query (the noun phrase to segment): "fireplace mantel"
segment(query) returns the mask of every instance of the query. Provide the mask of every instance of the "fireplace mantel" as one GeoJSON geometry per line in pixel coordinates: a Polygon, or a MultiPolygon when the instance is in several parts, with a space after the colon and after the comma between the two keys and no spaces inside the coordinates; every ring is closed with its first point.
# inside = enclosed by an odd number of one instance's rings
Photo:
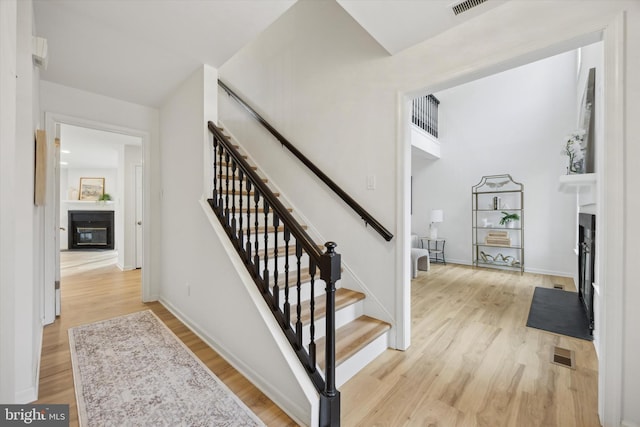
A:
{"type": "Polygon", "coordinates": [[[597,183],[597,177],[595,173],[588,173],[584,174],[561,175],[559,179],[559,191],[570,194],[581,194],[588,193],[595,194],[595,190],[597,183]]]}

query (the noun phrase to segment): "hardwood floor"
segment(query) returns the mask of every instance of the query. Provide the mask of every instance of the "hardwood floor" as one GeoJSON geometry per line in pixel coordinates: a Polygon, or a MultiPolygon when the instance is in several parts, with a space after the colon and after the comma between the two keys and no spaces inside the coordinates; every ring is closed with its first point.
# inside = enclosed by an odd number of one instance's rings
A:
{"type": "Polygon", "coordinates": [[[34,403],[59,403],[70,404],[70,426],[78,426],[78,421],[68,339],[68,328],[142,310],[150,309],[259,417],[269,426],[293,426],[297,425],[284,412],[185,326],[159,303],[150,303],[146,304],[141,302],[141,271],[137,270],[122,272],[116,267],[112,252],[62,252],[61,257],[61,270],[62,314],[55,323],[44,328],[39,390],[39,400],[34,403]]]}
{"type": "Polygon", "coordinates": [[[575,291],[574,281],[565,278],[479,269],[464,266],[432,264],[431,271],[419,273],[418,278],[412,281],[412,345],[406,352],[388,350],[342,387],[342,426],[501,426],[588,427],[600,425],[597,413],[597,361],[593,343],[525,327],[535,286],[552,287],[556,282],[565,285],[565,289],[575,291]],[[575,350],[576,370],[550,363],[553,345],[575,350]]]}
{"type": "MultiPolygon", "coordinates": [[[[342,426],[505,426],[584,427],[599,426],[597,411],[597,361],[592,343],[524,327],[535,286],[552,287],[556,283],[564,284],[566,290],[575,290],[572,279],[478,269],[450,264],[446,266],[432,264],[431,271],[422,273],[412,283],[412,345],[406,352],[388,350],[341,388],[342,426]],[[552,347],[556,345],[576,351],[576,370],[550,363],[552,347]]],[[[151,308],[191,349],[220,378],[269,426],[287,426],[296,424],[266,397],[158,303],[144,304],[140,302],[140,271],[121,272],[113,265],[85,268],[69,260],[62,281],[62,317],[45,329],[41,370],[39,403],[69,403],[71,407],[71,426],[78,425],[67,334],[68,327],[151,308]]]]}

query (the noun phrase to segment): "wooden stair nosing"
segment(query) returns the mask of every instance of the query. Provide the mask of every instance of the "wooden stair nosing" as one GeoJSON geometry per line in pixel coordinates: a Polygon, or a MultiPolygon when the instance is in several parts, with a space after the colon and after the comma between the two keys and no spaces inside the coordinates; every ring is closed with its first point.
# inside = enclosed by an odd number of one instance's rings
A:
{"type": "MultiPolygon", "coordinates": [[[[222,162],[217,162],[217,165],[221,167],[226,167],[227,165],[230,167],[230,171],[231,169],[232,164],[227,162],[223,160],[222,162]]],[[[255,171],[259,170],[258,169],[258,167],[256,166],[250,165],[250,168],[255,171]]]]}
{"type": "MultiPolygon", "coordinates": [[[[336,330],[336,366],[338,366],[374,340],[390,329],[391,325],[386,322],[364,315],[336,330]]],[[[321,369],[324,370],[324,360],[325,338],[323,337],[316,341],[316,360],[321,369]]]]}
{"type": "MultiPolygon", "coordinates": [[[[235,175],[230,175],[229,178],[234,181],[240,181],[240,180],[239,176],[235,175]]],[[[227,178],[226,175],[219,174],[218,177],[219,180],[224,180],[227,178]]],[[[268,179],[264,178],[263,178],[260,180],[264,183],[268,183],[268,179]]],[[[245,175],[242,181],[246,181],[248,180],[248,176],[245,175]]]]}
{"type": "MultiPolygon", "coordinates": [[[[295,255],[296,251],[296,246],[294,241],[292,241],[289,246],[290,246],[287,255],[292,256],[290,255],[295,255]]],[[[278,247],[278,257],[283,256],[285,255],[285,251],[286,249],[284,245],[278,247]]],[[[263,249],[259,250],[258,254],[261,258],[265,255],[265,251],[266,250],[263,249]]],[[[273,248],[271,247],[267,249],[269,250],[268,254],[271,259],[273,255],[273,248]]],[[[322,251],[325,247],[321,245],[317,245],[318,249],[322,251]]]]}
{"type": "MultiPolygon", "coordinates": [[[[271,225],[265,228],[265,226],[260,226],[258,227],[258,231],[259,237],[263,237],[259,235],[264,234],[266,229],[267,234],[268,233],[274,233],[276,229],[274,226],[271,225]]],[[[255,236],[255,229],[253,224],[250,225],[252,226],[248,229],[243,227],[243,232],[246,236],[247,231],[249,231],[252,237],[255,236]]],[[[283,232],[284,230],[284,225],[280,225],[276,228],[278,232],[283,232]]],[[[308,227],[305,225],[300,225],[301,227],[302,228],[306,230],[308,227]]]]}
{"type": "MultiPolygon", "coordinates": [[[[235,196],[255,196],[255,191],[251,190],[253,191],[247,192],[246,190],[242,190],[242,192],[241,192],[237,189],[236,188],[235,196]]],[[[233,192],[232,188],[229,188],[228,194],[226,190],[226,186],[223,186],[223,187],[222,195],[224,196],[228,195],[232,197],[233,196],[233,192]]],[[[276,197],[277,197],[281,196],[279,192],[273,192],[272,194],[276,197]]]]}
{"type": "MultiPolygon", "coordinates": [[[[250,213],[253,214],[255,213],[255,207],[252,207],[248,208],[245,206],[244,205],[242,209],[236,209],[236,213],[240,213],[239,212],[246,214],[247,213],[247,209],[250,209],[250,213]]],[[[258,208],[258,213],[260,213],[264,214],[264,209],[262,208],[258,208]]],[[[293,212],[293,209],[291,208],[286,208],[288,212],[293,212]]],[[[270,210],[269,212],[271,213],[272,211],[270,210]]]]}
{"type": "MultiPolygon", "coordinates": [[[[345,288],[337,288],[335,295],[335,310],[337,311],[345,307],[352,305],[365,298],[365,294],[345,288]]],[[[314,318],[317,320],[326,317],[326,298],[325,293],[321,295],[316,297],[315,301],[314,318]]],[[[303,310],[301,314],[301,321],[304,326],[310,323],[310,310],[303,310]]],[[[297,305],[292,305],[291,310],[291,323],[295,325],[296,319],[296,309],[297,305]]]]}

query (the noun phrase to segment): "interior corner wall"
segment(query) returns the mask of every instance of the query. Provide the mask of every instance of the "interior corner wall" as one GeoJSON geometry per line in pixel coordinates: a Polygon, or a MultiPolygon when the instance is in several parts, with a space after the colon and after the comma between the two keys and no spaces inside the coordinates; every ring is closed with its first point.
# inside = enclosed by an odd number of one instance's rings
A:
{"type": "Polygon", "coordinates": [[[640,427],[640,406],[637,401],[640,393],[640,336],[637,329],[640,324],[640,311],[638,307],[640,300],[640,283],[637,279],[638,271],[637,265],[640,258],[640,246],[637,242],[640,238],[640,221],[636,221],[640,208],[640,196],[637,185],[640,180],[640,169],[637,164],[640,157],[640,142],[638,138],[640,132],[640,62],[640,2],[635,1],[627,6],[625,29],[626,42],[624,91],[626,95],[625,104],[625,132],[626,140],[624,157],[625,185],[623,189],[625,200],[624,212],[625,224],[624,295],[624,315],[623,346],[624,352],[622,372],[623,376],[623,419],[628,427],[640,427]]]}
{"type": "Polygon", "coordinates": [[[301,419],[307,419],[308,414],[294,412],[299,408],[309,407],[309,403],[279,349],[230,258],[236,253],[229,254],[203,211],[200,201],[203,196],[203,176],[207,174],[203,169],[203,143],[211,144],[206,121],[217,122],[215,107],[210,104],[217,104],[217,91],[208,85],[217,85],[217,70],[204,66],[196,71],[174,91],[160,110],[162,190],[161,209],[163,243],[161,251],[161,286],[160,301],[199,334],[254,384],[268,385],[287,398],[288,402],[278,402],[301,419]]]}
{"type": "MultiPolygon", "coordinates": [[[[386,319],[392,322],[397,311],[394,285],[396,281],[395,252],[403,239],[397,233],[395,210],[396,106],[397,95],[392,76],[386,73],[390,60],[386,51],[335,2],[297,2],[253,42],[247,45],[220,68],[221,79],[232,88],[332,180],[395,236],[390,242],[386,241],[326,185],[298,160],[225,95],[220,96],[220,119],[265,174],[291,203],[295,213],[303,216],[318,244],[333,240],[349,273],[368,296],[365,306],[375,299],[379,302],[386,319]],[[367,180],[375,181],[374,188],[368,189],[367,180]]],[[[344,277],[338,285],[350,287],[344,277]]]]}
{"type": "Polygon", "coordinates": [[[0,198],[3,202],[0,211],[0,403],[16,403],[15,394],[15,324],[16,326],[14,299],[16,283],[15,278],[15,258],[14,251],[16,210],[9,208],[14,205],[14,200],[17,190],[15,185],[16,117],[16,107],[17,85],[16,81],[17,57],[17,0],[0,1],[0,94],[0,164],[0,198]]]}
{"type": "Polygon", "coordinates": [[[33,1],[18,1],[17,8],[17,61],[16,76],[17,80],[16,105],[16,145],[14,161],[18,166],[15,170],[15,192],[13,208],[15,215],[14,230],[15,238],[13,242],[15,265],[14,275],[15,285],[15,341],[14,345],[15,357],[15,393],[14,402],[27,403],[37,398],[38,376],[43,326],[42,321],[41,304],[43,295],[43,277],[44,265],[43,250],[45,237],[43,225],[43,206],[34,206],[34,140],[35,132],[40,123],[38,114],[34,114],[38,108],[38,85],[39,73],[32,62],[32,37],[34,31],[33,1]]]}
{"type": "Polygon", "coordinates": [[[439,132],[442,156],[439,160],[429,160],[414,156],[412,168],[413,184],[413,202],[412,231],[421,236],[428,235],[431,209],[444,209],[445,215],[444,222],[438,224],[438,235],[446,237],[447,261],[471,265],[471,187],[480,182],[481,177],[487,175],[510,174],[515,181],[524,184],[524,263],[525,271],[574,277],[577,263],[574,252],[577,226],[575,197],[558,191],[558,178],[565,173],[566,156],[561,155],[563,137],[576,127],[576,50],[435,93],[439,101],[439,132]]]}

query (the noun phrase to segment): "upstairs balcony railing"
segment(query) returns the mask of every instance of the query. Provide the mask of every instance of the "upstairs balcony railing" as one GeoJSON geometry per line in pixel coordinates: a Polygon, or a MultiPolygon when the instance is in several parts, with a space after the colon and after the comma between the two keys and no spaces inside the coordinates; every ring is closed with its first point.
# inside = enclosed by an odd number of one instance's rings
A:
{"type": "Polygon", "coordinates": [[[440,101],[433,95],[432,94],[413,99],[412,112],[412,123],[421,128],[436,138],[438,138],[438,108],[440,101]]]}

